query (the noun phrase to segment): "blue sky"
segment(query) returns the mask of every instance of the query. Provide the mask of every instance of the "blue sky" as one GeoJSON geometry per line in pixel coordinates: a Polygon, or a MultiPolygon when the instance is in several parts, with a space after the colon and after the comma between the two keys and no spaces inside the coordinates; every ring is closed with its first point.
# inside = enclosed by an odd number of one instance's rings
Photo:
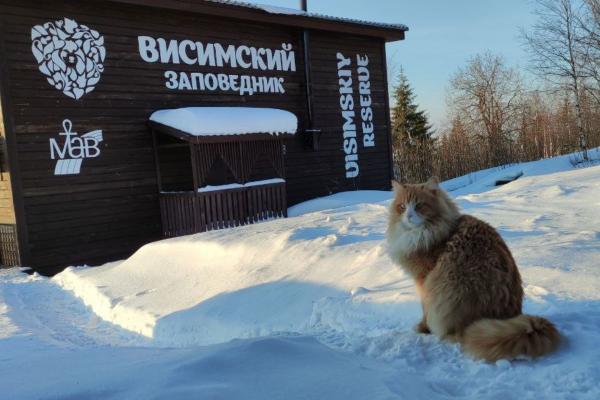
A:
{"type": "MultiPolygon", "coordinates": [[[[527,56],[519,39],[519,28],[531,26],[535,19],[532,14],[533,4],[530,0],[329,0],[309,0],[309,10],[324,14],[382,22],[403,23],[410,28],[405,41],[388,45],[388,68],[392,71],[398,71],[401,63],[416,93],[419,105],[428,112],[432,121],[437,127],[445,120],[446,90],[450,76],[472,56],[487,50],[503,55],[508,63],[525,69],[527,65],[527,56]]],[[[275,5],[285,7],[298,8],[299,0],[250,0],[249,2],[275,5]]]]}

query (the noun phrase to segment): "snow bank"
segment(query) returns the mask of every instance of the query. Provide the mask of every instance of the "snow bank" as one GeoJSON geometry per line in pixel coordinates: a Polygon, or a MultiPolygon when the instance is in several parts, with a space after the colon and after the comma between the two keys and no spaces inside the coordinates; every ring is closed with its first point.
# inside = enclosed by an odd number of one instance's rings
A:
{"type": "Polygon", "coordinates": [[[391,380],[398,381],[391,366],[377,360],[331,348],[319,342],[316,338],[296,335],[276,336],[233,341],[208,347],[166,348],[147,347],[149,343],[100,319],[68,292],[39,275],[29,276],[15,269],[0,271],[0,385],[3,399],[35,400],[42,399],[103,399],[110,400],[187,399],[224,398],[233,400],[296,399],[320,399],[345,400],[354,398],[386,400],[398,397],[398,386],[389,384],[391,380]]]}
{"type": "Polygon", "coordinates": [[[299,205],[291,218],[156,242],[146,246],[127,260],[95,268],[71,268],[51,279],[0,271],[0,383],[6,398],[101,398],[112,399],[185,398],[277,399],[328,398],[337,399],[446,398],[600,399],[598,333],[600,329],[600,229],[597,221],[600,187],[600,166],[576,169],[564,158],[509,167],[524,173],[519,179],[498,187],[489,186],[509,169],[480,172],[468,193],[466,185],[453,191],[461,208],[494,224],[509,244],[522,273],[526,295],[524,311],[552,319],[566,339],[559,351],[535,361],[479,363],[464,356],[457,345],[441,342],[436,337],[415,334],[411,328],[422,315],[412,280],[390,264],[382,240],[390,192],[370,192],[339,194],[299,205]],[[208,347],[182,346],[214,343],[208,347]]]}
{"type": "Polygon", "coordinates": [[[338,209],[363,203],[380,203],[391,199],[392,195],[391,192],[381,191],[357,191],[353,192],[346,192],[334,194],[326,197],[310,200],[293,206],[288,209],[288,215],[291,217],[319,211],[331,210],[338,209]]]}
{"type": "Polygon", "coordinates": [[[35,400],[44,399],[101,399],[105,400],[194,399],[262,400],[267,399],[326,399],[346,400],[352,398],[389,399],[395,396],[387,384],[393,372],[391,368],[374,360],[334,350],[318,342],[315,338],[298,336],[257,338],[208,347],[194,347],[181,349],[141,347],[130,347],[126,335],[113,325],[100,321],[77,300],[44,278],[20,274],[15,271],[0,270],[0,385],[3,399],[35,400]],[[3,324],[3,319],[9,321],[8,325],[3,324]]]}
{"type": "Polygon", "coordinates": [[[282,134],[296,134],[298,122],[296,116],[288,111],[270,108],[234,107],[190,107],[184,108],[156,111],[151,115],[150,120],[195,136],[211,136],[238,135],[258,133],[268,133],[273,135],[282,134]]]}
{"type": "MultiPolygon", "coordinates": [[[[558,172],[570,170],[574,168],[572,162],[579,156],[576,154],[569,154],[553,158],[509,165],[481,170],[463,176],[448,180],[442,183],[442,187],[447,191],[456,196],[464,194],[479,193],[490,190],[498,186],[498,182],[515,180],[525,176],[530,176],[546,175],[558,172]]],[[[589,151],[589,157],[597,163],[600,159],[600,148],[596,148],[589,151]]]]}
{"type": "MultiPolygon", "coordinates": [[[[365,191],[338,194],[304,203],[289,209],[292,217],[244,227],[210,232],[155,242],[143,247],[129,259],[97,268],[69,268],[55,277],[54,281],[80,298],[101,318],[149,338],[157,346],[179,346],[221,343],[236,338],[251,338],[286,332],[317,334],[331,330],[341,335],[361,336],[378,335],[409,328],[421,313],[412,281],[390,262],[385,249],[384,236],[390,192],[365,191]]],[[[591,259],[598,258],[597,247],[587,245],[590,241],[597,243],[600,235],[585,210],[597,202],[596,168],[588,168],[551,175],[539,175],[544,172],[573,168],[565,157],[525,164],[482,174],[478,181],[453,192],[457,193],[475,187],[483,191],[457,197],[462,208],[494,224],[509,242],[521,265],[523,276],[537,287],[554,286],[562,297],[577,298],[584,292],[587,299],[594,298],[594,287],[600,287],[598,275],[581,269],[581,265],[592,267],[591,259]],[[539,273],[537,267],[567,270],[575,259],[580,264],[578,279],[557,278],[565,272],[539,273]],[[525,173],[518,180],[490,191],[489,182],[507,174],[510,169],[525,173]],[[563,243],[582,247],[578,257],[570,254],[573,249],[563,243]],[[540,255],[545,255],[545,265],[540,265],[540,255]]],[[[461,181],[457,179],[443,184],[447,186],[461,181]]]]}
{"type": "MultiPolygon", "coordinates": [[[[383,240],[390,192],[354,192],[335,195],[302,204],[292,209],[290,214],[299,216],[233,229],[205,233],[156,242],[145,246],[127,260],[96,268],[68,268],[53,280],[79,297],[101,318],[151,339],[155,346],[180,346],[221,343],[237,338],[252,338],[287,332],[316,335],[326,342],[343,347],[360,347],[364,337],[387,335],[400,330],[409,330],[421,312],[411,279],[390,263],[383,240]]],[[[596,204],[598,168],[589,168],[548,175],[524,176],[511,183],[486,192],[457,196],[459,203],[465,211],[479,216],[497,226],[515,253],[531,297],[537,299],[538,288],[554,288],[554,295],[567,299],[597,299],[596,288],[600,286],[600,279],[596,268],[600,234],[590,215],[590,205],[596,204]],[[578,269],[578,275],[569,274],[575,261],[578,269]]],[[[539,170],[556,168],[551,166],[534,165],[539,170]]],[[[390,354],[388,348],[379,355],[390,354]]]]}
{"type": "Polygon", "coordinates": [[[358,204],[332,216],[318,213],[299,218],[289,218],[228,230],[216,231],[156,242],[145,246],[127,260],[98,268],[69,268],[55,277],[54,281],[77,295],[101,317],[124,328],[152,338],[156,345],[176,346],[219,343],[233,339],[263,336],[280,332],[310,333],[319,325],[336,324],[357,326],[359,314],[368,330],[379,323],[376,319],[382,317],[387,321],[384,328],[408,326],[400,321],[408,312],[417,317],[415,291],[406,284],[389,284],[404,280],[403,274],[388,261],[383,245],[386,209],[384,205],[358,204]],[[351,321],[340,321],[339,308],[343,308],[351,321]]]}

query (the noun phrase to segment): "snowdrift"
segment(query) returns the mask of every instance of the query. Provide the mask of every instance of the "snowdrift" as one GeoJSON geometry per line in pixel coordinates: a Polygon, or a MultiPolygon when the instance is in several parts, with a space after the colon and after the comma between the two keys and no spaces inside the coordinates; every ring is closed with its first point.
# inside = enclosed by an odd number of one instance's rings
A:
{"type": "MultiPolygon", "coordinates": [[[[54,278],[54,282],[71,291],[103,319],[150,339],[155,346],[180,346],[221,343],[236,338],[249,338],[289,332],[327,337],[342,347],[355,347],[361,339],[408,330],[421,314],[420,306],[411,280],[390,262],[386,253],[384,236],[390,192],[365,191],[338,194],[300,204],[290,209],[291,218],[238,228],[205,233],[151,243],[126,260],[95,268],[69,268],[54,278]]],[[[508,241],[516,256],[526,282],[536,282],[527,288],[530,299],[539,299],[545,285],[566,296],[595,298],[599,281],[596,274],[588,274],[579,266],[582,273],[574,277],[565,271],[573,263],[572,246],[580,246],[577,260],[593,269],[599,235],[589,216],[580,210],[597,203],[597,168],[574,170],[567,156],[489,170],[444,182],[444,187],[456,196],[461,208],[494,224],[508,241]],[[506,185],[495,188],[497,180],[519,175],[519,179],[506,185]],[[540,255],[544,255],[545,265],[540,264],[540,255]],[[572,170],[557,174],[548,174],[560,170],[572,170]]]]}
{"type": "MultiPolygon", "coordinates": [[[[75,293],[101,317],[124,328],[154,339],[156,346],[179,346],[225,342],[234,338],[248,338],[283,332],[310,333],[324,325],[360,330],[361,326],[374,332],[380,329],[408,328],[403,321],[407,315],[418,316],[418,302],[413,289],[402,272],[389,262],[384,247],[386,205],[362,203],[331,212],[322,212],[229,230],[216,231],[156,242],[143,247],[129,259],[98,268],[70,268],[55,277],[54,281],[75,293]]],[[[389,199],[391,193],[383,192],[380,197],[389,199]]]]}
{"type": "Polygon", "coordinates": [[[575,169],[567,156],[554,159],[483,171],[443,183],[465,211],[485,219],[497,227],[513,251],[524,280],[526,296],[525,311],[551,319],[567,340],[558,351],[535,361],[480,363],[465,357],[457,346],[411,331],[421,312],[412,281],[388,261],[383,238],[390,192],[363,192],[343,193],[297,205],[290,210],[292,218],[157,242],[145,246],[129,259],[95,268],[73,267],[51,279],[0,269],[0,386],[6,399],[66,398],[141,399],[188,398],[268,399],[449,399],[600,399],[598,334],[600,327],[600,229],[597,216],[600,204],[600,166],[575,169]],[[496,187],[498,180],[511,182],[496,187]]]}

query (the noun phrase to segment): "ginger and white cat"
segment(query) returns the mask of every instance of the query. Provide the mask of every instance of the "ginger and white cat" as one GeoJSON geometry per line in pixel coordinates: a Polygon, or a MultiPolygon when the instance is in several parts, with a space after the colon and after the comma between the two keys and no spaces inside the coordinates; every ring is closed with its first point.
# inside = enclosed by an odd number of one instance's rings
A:
{"type": "Polygon", "coordinates": [[[537,357],[555,350],[560,342],[560,335],[552,323],[543,318],[522,314],[523,291],[520,274],[508,247],[493,227],[475,217],[461,214],[455,204],[439,186],[437,179],[433,178],[424,184],[412,185],[393,182],[395,198],[391,205],[387,237],[391,258],[414,278],[423,306],[423,318],[416,328],[419,333],[433,333],[441,339],[460,342],[464,350],[475,358],[490,361],[502,359],[513,359],[519,356],[537,357]]]}

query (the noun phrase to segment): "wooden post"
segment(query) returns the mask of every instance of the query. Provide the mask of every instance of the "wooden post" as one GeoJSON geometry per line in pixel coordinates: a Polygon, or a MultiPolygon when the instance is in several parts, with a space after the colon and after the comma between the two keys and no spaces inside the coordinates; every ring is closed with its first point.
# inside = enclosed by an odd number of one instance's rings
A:
{"type": "Polygon", "coordinates": [[[192,198],[193,206],[193,224],[195,232],[199,232],[203,230],[202,216],[200,192],[199,191],[200,187],[199,176],[199,166],[200,164],[198,158],[198,145],[194,145],[191,141],[189,144],[191,159],[191,163],[193,179],[193,194],[192,198]]]}
{"type": "Polygon", "coordinates": [[[385,114],[386,122],[388,127],[387,130],[388,150],[389,168],[390,177],[388,181],[389,183],[389,189],[391,189],[391,180],[395,179],[394,168],[393,145],[392,129],[391,122],[389,98],[388,76],[387,63],[386,43],[383,40],[381,53],[382,55],[383,69],[383,73],[385,93],[385,114]]]}
{"type": "Polygon", "coordinates": [[[159,195],[162,191],[162,184],[160,168],[159,156],[156,132],[154,129],[151,129],[153,146],[155,163],[156,174],[157,184],[159,192],[159,195]]]}
{"type": "Polygon", "coordinates": [[[190,142],[189,144],[191,160],[192,165],[193,183],[193,192],[197,194],[200,187],[200,184],[198,174],[198,169],[199,165],[198,160],[196,149],[193,143],[190,142]]]}

